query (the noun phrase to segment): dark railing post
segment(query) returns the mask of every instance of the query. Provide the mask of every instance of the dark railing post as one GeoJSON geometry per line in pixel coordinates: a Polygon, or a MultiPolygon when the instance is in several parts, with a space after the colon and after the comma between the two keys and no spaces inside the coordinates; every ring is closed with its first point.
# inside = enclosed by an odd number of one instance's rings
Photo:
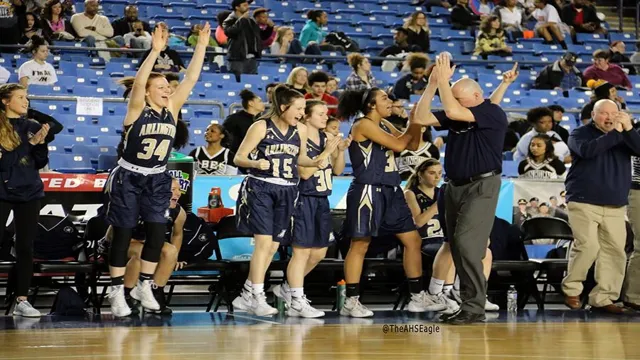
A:
{"type": "Polygon", "coordinates": [[[624,4],[624,0],[619,0],[618,12],[619,18],[619,31],[622,32],[623,30],[623,18],[624,4]]]}
{"type": "Polygon", "coordinates": [[[640,35],[640,1],[638,1],[636,5],[635,27],[636,40],[640,35]]]}

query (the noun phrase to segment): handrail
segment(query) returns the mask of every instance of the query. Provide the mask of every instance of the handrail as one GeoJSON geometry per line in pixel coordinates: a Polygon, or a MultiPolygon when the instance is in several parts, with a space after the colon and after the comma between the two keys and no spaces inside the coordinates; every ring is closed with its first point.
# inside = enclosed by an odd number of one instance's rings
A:
{"type": "Polygon", "coordinates": [[[640,1],[638,1],[636,5],[636,14],[635,21],[636,39],[639,37],[640,37],[640,1]]]}
{"type": "Polygon", "coordinates": [[[624,4],[624,0],[619,0],[618,9],[619,30],[620,31],[622,32],[623,30],[623,24],[624,4]]]}
{"type": "MultiPolygon", "coordinates": [[[[219,118],[224,118],[224,110],[225,108],[223,103],[219,101],[215,100],[187,100],[185,105],[210,105],[219,108],[219,118]]],[[[55,101],[76,101],[80,96],[59,96],[37,95],[29,95],[28,98],[30,100],[55,101]]],[[[123,103],[127,102],[122,98],[104,97],[100,99],[104,102],[123,103]]]]}

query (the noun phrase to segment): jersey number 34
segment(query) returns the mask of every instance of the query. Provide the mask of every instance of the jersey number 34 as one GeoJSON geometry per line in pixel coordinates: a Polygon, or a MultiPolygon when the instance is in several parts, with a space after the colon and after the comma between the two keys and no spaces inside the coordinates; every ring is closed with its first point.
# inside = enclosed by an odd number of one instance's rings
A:
{"type": "Polygon", "coordinates": [[[169,149],[171,142],[169,139],[165,139],[158,143],[157,139],[150,138],[146,138],[141,142],[144,147],[141,152],[137,152],[137,158],[141,160],[150,160],[154,156],[158,157],[158,161],[163,161],[166,157],[169,152],[169,149]]]}

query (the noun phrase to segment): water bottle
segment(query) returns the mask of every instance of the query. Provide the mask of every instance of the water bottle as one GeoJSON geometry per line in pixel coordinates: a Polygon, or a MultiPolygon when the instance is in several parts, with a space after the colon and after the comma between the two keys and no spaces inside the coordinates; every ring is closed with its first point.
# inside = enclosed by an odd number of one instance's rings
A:
{"type": "Polygon", "coordinates": [[[209,192],[208,205],[209,209],[212,209],[222,207],[221,192],[220,188],[216,187],[214,187],[215,188],[212,188],[210,194],[209,192]]]}
{"type": "Polygon", "coordinates": [[[346,284],[345,280],[341,280],[341,281],[337,283],[336,292],[336,303],[337,311],[340,311],[344,305],[344,304],[346,297],[346,284]]]}
{"type": "Polygon", "coordinates": [[[517,296],[517,292],[514,286],[515,285],[511,285],[508,291],[507,296],[507,308],[508,312],[517,312],[518,307],[517,296]]]}

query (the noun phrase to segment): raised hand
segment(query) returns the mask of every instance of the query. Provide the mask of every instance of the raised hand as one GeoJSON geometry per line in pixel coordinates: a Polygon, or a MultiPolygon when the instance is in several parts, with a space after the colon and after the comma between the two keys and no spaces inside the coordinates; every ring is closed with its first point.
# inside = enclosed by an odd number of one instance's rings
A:
{"type": "Polygon", "coordinates": [[[199,32],[198,41],[197,45],[202,46],[208,46],[210,39],[211,32],[211,28],[209,22],[206,22],[205,24],[199,32]]]}
{"type": "Polygon", "coordinates": [[[44,124],[39,131],[30,138],[29,141],[32,145],[44,144],[45,139],[48,134],[50,127],[48,124],[44,124]]]}
{"type": "Polygon", "coordinates": [[[508,72],[503,73],[503,79],[502,81],[507,84],[510,84],[514,82],[517,78],[519,74],[518,67],[518,62],[516,62],[511,70],[507,71],[508,72]]]}
{"type": "Polygon", "coordinates": [[[328,154],[332,154],[342,141],[342,138],[338,136],[334,136],[331,140],[328,141],[325,147],[325,152],[328,154]]]}
{"type": "Polygon", "coordinates": [[[350,134],[346,139],[342,140],[338,146],[338,150],[341,151],[341,152],[346,150],[350,145],[352,141],[352,137],[350,134]]]}
{"type": "Polygon", "coordinates": [[[166,29],[164,25],[159,25],[154,29],[152,36],[152,47],[153,51],[159,52],[163,50],[167,44],[168,40],[168,31],[165,31],[166,29]]]}
{"type": "Polygon", "coordinates": [[[447,52],[442,52],[436,60],[436,65],[434,70],[437,74],[437,81],[449,81],[452,77],[455,72],[456,66],[451,67],[451,55],[447,52]]]}
{"type": "Polygon", "coordinates": [[[268,170],[270,167],[270,163],[269,161],[264,159],[261,159],[257,161],[257,164],[256,168],[262,170],[268,170]]]}
{"type": "Polygon", "coordinates": [[[633,128],[633,124],[632,124],[630,115],[628,113],[621,111],[619,111],[613,115],[613,118],[616,123],[621,125],[624,130],[627,131],[631,130],[633,128]]]}

